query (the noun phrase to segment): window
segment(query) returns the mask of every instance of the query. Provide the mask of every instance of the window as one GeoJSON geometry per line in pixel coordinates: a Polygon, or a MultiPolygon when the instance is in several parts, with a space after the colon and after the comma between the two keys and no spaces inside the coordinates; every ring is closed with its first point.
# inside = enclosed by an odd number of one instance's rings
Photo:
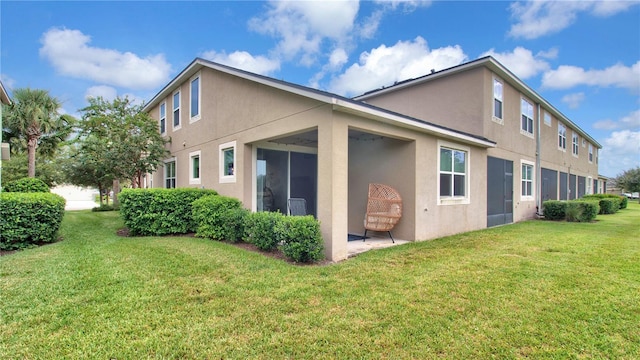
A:
{"type": "Polygon", "coordinates": [[[189,181],[190,184],[200,184],[201,182],[200,163],[201,165],[201,151],[197,151],[189,153],[190,162],[189,169],[190,176],[189,181]]]}
{"type": "Polygon", "coordinates": [[[524,162],[523,160],[521,167],[521,195],[523,199],[533,199],[533,169],[534,167],[532,163],[524,162]]]}
{"type": "Polygon", "coordinates": [[[586,190],[585,194],[590,195],[588,194],[593,194],[593,178],[589,176],[586,181],[586,190]]]}
{"type": "Polygon", "coordinates": [[[230,183],[236,181],[236,173],[235,169],[236,163],[236,142],[234,141],[229,143],[221,144],[219,148],[220,150],[219,168],[220,178],[220,183],[230,183]]]}
{"type": "Polygon", "coordinates": [[[528,135],[533,135],[533,105],[529,102],[523,98],[521,100],[521,106],[522,120],[521,133],[528,135]]]}
{"type": "Polygon", "coordinates": [[[468,203],[469,198],[468,193],[468,160],[469,149],[443,142],[439,147],[439,197],[440,203],[468,203]]]}
{"type": "Polygon", "coordinates": [[[595,154],[596,158],[596,164],[598,164],[599,154],[599,149],[596,149],[596,156],[595,154]]]}
{"type": "Polygon", "coordinates": [[[578,142],[579,139],[577,134],[574,131],[572,138],[572,151],[573,155],[577,156],[578,154],[579,147],[578,142]]]}
{"type": "Polygon", "coordinates": [[[562,124],[558,124],[558,148],[564,151],[566,150],[566,127],[562,124]]]}
{"type": "Polygon", "coordinates": [[[551,115],[547,112],[545,112],[544,115],[544,121],[545,125],[551,126],[551,115]]]}
{"type": "Polygon", "coordinates": [[[191,80],[190,91],[190,122],[194,122],[200,119],[200,76],[199,75],[191,80]]]}
{"type": "Polygon", "coordinates": [[[493,116],[495,119],[502,120],[503,118],[503,85],[501,81],[497,79],[494,79],[493,86],[494,101],[493,108],[493,116]]]}
{"type": "Polygon", "coordinates": [[[175,188],[176,186],[176,162],[177,161],[173,160],[165,163],[165,169],[164,173],[165,177],[165,188],[175,188]]]}
{"type": "Polygon", "coordinates": [[[164,102],[160,105],[159,112],[159,121],[161,135],[166,133],[166,102],[164,102]]]}
{"type": "Polygon", "coordinates": [[[173,96],[173,128],[176,129],[180,128],[180,93],[178,90],[173,96]]]}
{"type": "Polygon", "coordinates": [[[589,144],[588,149],[588,159],[589,163],[592,163],[593,161],[593,148],[592,144],[589,144]]]}

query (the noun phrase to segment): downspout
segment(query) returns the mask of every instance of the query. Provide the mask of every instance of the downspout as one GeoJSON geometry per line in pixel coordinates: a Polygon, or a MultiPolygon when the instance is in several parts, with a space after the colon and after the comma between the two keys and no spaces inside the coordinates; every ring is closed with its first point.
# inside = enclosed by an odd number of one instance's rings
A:
{"type": "Polygon", "coordinates": [[[536,134],[536,154],[535,167],[536,189],[535,197],[536,201],[536,214],[542,214],[542,198],[541,194],[542,190],[541,173],[541,126],[540,122],[541,118],[541,108],[539,103],[537,103],[536,134]]]}

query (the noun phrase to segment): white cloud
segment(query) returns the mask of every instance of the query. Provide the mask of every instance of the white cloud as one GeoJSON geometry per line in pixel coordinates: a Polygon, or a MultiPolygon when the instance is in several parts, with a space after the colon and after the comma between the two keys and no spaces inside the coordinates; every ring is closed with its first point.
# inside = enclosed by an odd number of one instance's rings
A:
{"type": "Polygon", "coordinates": [[[549,69],[549,64],[540,58],[549,58],[557,55],[557,50],[552,49],[550,51],[538,53],[535,57],[531,51],[522,47],[517,47],[511,52],[507,52],[499,53],[495,52],[493,48],[481,55],[481,57],[489,55],[493,57],[508,68],[512,72],[521,79],[527,79],[549,69]]]}
{"type": "Polygon", "coordinates": [[[412,11],[416,8],[430,6],[432,2],[431,0],[377,0],[374,2],[384,5],[389,6],[393,9],[397,9],[399,7],[403,7],[404,11],[412,11]]]}
{"type": "Polygon", "coordinates": [[[617,64],[602,70],[585,70],[579,67],[567,65],[560,66],[557,70],[552,70],[545,73],[542,79],[542,86],[546,88],[565,89],[580,85],[608,87],[610,86],[629,89],[633,91],[640,91],[640,60],[630,67],[621,64],[617,64]]]}
{"type": "Polygon", "coordinates": [[[264,75],[268,75],[280,69],[280,62],[260,55],[254,56],[245,51],[236,51],[229,54],[225,52],[217,52],[212,50],[200,54],[204,58],[219,63],[240,69],[264,75]]]}
{"type": "Polygon", "coordinates": [[[583,101],[584,101],[585,97],[584,93],[581,92],[579,93],[568,94],[562,97],[561,101],[566,104],[567,104],[569,108],[574,109],[578,108],[583,101]]]}
{"type": "Polygon", "coordinates": [[[603,148],[600,152],[600,160],[599,165],[600,173],[609,176],[614,176],[628,169],[640,166],[640,131],[623,130],[614,132],[603,142],[603,148]]]}
{"type": "Polygon", "coordinates": [[[631,113],[616,121],[609,119],[602,120],[592,124],[595,129],[607,130],[626,129],[632,130],[636,130],[640,129],[640,109],[631,113]]]}
{"type": "Polygon", "coordinates": [[[41,41],[40,55],[46,58],[54,67],[60,73],[67,76],[91,80],[105,84],[135,89],[147,89],[157,87],[168,81],[171,68],[162,54],[153,55],[142,58],[133,53],[95,47],[90,46],[91,38],[80,31],[61,28],[52,28],[43,34],[41,41]]]}
{"type": "Polygon", "coordinates": [[[98,86],[94,86],[87,89],[85,93],[85,100],[91,97],[95,98],[100,97],[107,101],[111,101],[116,98],[118,94],[116,89],[112,87],[104,85],[100,85],[98,86]]]}
{"type": "Polygon", "coordinates": [[[16,81],[12,78],[5,74],[0,74],[0,80],[7,91],[14,88],[16,81]]]}
{"type": "Polygon", "coordinates": [[[632,1],[548,1],[537,1],[517,2],[510,4],[511,15],[515,20],[508,34],[514,37],[520,37],[528,39],[534,39],[546,35],[558,32],[573,24],[580,13],[585,12],[598,16],[610,16],[626,10],[630,7],[638,4],[638,0],[632,1]]]}
{"type": "Polygon", "coordinates": [[[330,85],[330,91],[340,94],[360,94],[366,91],[378,88],[384,85],[389,85],[395,82],[428,74],[431,69],[439,70],[457,65],[467,60],[467,57],[459,46],[452,46],[430,50],[426,42],[422,37],[418,37],[413,41],[401,41],[390,47],[383,45],[368,52],[363,52],[360,56],[359,62],[350,66],[346,71],[333,79],[330,85]]]}
{"type": "Polygon", "coordinates": [[[339,69],[340,68],[348,61],[348,57],[347,53],[344,49],[340,48],[338,48],[333,50],[329,58],[329,64],[331,68],[339,69]]]}

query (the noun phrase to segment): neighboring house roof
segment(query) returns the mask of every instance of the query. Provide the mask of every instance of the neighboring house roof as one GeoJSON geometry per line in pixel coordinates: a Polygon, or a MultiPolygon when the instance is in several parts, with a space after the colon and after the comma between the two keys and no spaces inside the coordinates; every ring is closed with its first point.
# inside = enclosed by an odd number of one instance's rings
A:
{"type": "Polygon", "coordinates": [[[165,98],[171,94],[177,85],[182,83],[197,73],[201,68],[205,67],[252,81],[274,88],[329,104],[337,111],[354,114],[375,120],[388,123],[426,133],[483,147],[495,147],[495,142],[480,136],[463,132],[404,115],[358,101],[327,92],[264,76],[213,62],[201,58],[197,58],[161,90],[144,106],[143,111],[148,112],[165,98]]]}
{"type": "Polygon", "coordinates": [[[4,86],[0,80],[0,103],[10,105],[12,102],[4,86]]]}
{"type": "Polygon", "coordinates": [[[558,119],[573,129],[597,147],[602,148],[600,144],[587,133],[563,114],[535,91],[526,84],[508,69],[494,58],[490,56],[486,56],[472,61],[439,71],[433,71],[429,74],[417,78],[404,80],[396,83],[390,86],[370,91],[358,96],[354,97],[354,100],[365,100],[369,97],[395,91],[407,87],[438,79],[475,68],[481,67],[485,67],[497,74],[515,88],[537,103],[541,104],[547,109],[558,119]]]}

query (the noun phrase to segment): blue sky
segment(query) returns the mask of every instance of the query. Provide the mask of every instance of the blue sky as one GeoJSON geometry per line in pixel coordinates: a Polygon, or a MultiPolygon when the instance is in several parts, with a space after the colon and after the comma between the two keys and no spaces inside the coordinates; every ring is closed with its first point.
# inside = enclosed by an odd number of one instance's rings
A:
{"type": "Polygon", "coordinates": [[[351,96],[405,79],[421,76],[433,69],[440,70],[491,54],[605,147],[600,154],[600,174],[613,177],[625,170],[640,165],[640,1],[492,1],[292,1],[288,2],[218,1],[173,2],[163,1],[117,2],[84,2],[80,1],[36,2],[2,0],[0,4],[0,76],[7,90],[24,87],[47,89],[63,103],[63,111],[75,115],[85,106],[87,96],[102,96],[108,99],[126,95],[146,102],[197,56],[291,82],[351,96]]]}

